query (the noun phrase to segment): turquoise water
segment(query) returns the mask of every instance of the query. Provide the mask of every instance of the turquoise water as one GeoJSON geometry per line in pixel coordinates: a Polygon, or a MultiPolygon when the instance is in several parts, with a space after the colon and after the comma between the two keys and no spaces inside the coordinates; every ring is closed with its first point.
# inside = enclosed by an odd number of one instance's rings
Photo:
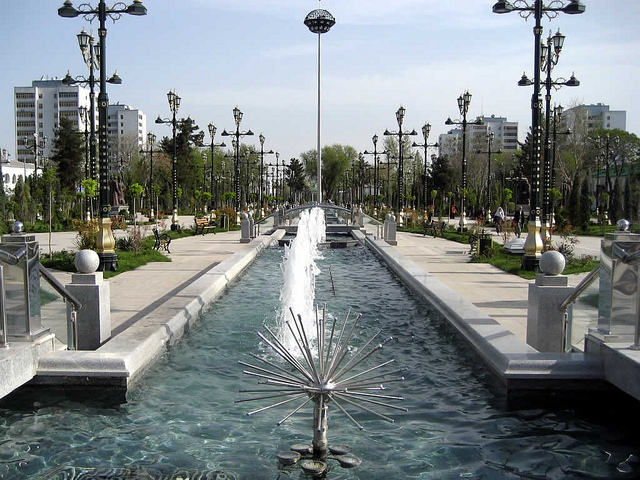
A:
{"type": "MultiPolygon", "coordinates": [[[[508,479],[637,478],[640,464],[623,461],[640,450],[633,426],[565,410],[532,409],[506,410],[500,390],[492,387],[492,381],[480,363],[446,323],[425,304],[417,301],[369,251],[361,247],[341,250],[325,250],[316,287],[317,300],[342,319],[349,307],[363,315],[354,345],[361,345],[379,328],[396,339],[380,358],[370,359],[369,367],[393,356],[399,366],[409,366],[405,381],[389,385],[388,394],[404,396],[408,412],[387,412],[396,419],[392,425],[369,415],[354,413],[366,430],[359,432],[340,412],[329,407],[329,444],[348,444],[364,464],[348,471],[335,465],[327,476],[332,479],[508,479]],[[336,294],[332,293],[329,268],[331,264],[336,294]]],[[[112,470],[113,478],[143,478],[143,469],[170,474],[185,470],[184,478],[196,478],[196,472],[226,472],[227,478],[252,479],[274,479],[301,478],[299,470],[280,471],[275,454],[295,443],[312,441],[312,414],[309,408],[279,427],[274,424],[294,408],[283,407],[249,417],[245,413],[270,402],[237,403],[239,389],[256,388],[256,379],[243,374],[239,360],[250,361],[249,353],[268,353],[255,333],[265,324],[274,325],[282,276],[279,266],[283,249],[267,249],[184,339],[147,373],[122,406],[106,406],[98,402],[81,402],[41,393],[36,401],[26,397],[20,408],[0,409],[0,478],[101,478],[114,467],[126,467],[130,470],[112,470]],[[69,467],[54,474],[56,467],[69,467]]]]}

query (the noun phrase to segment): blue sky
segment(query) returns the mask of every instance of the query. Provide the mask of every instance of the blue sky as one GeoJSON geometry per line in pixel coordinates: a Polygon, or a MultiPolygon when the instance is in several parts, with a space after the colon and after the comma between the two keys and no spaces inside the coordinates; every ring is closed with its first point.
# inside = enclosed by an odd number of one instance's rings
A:
{"type": "MultiPolygon", "coordinates": [[[[157,115],[170,116],[166,93],[173,88],[182,97],[180,116],[191,115],[202,129],[211,121],[219,130],[234,128],[232,110],[236,105],[245,113],[241,129],[251,129],[257,136],[245,141],[257,145],[260,131],[266,136],[265,148],[277,150],[285,160],[316,147],[317,37],[302,24],[306,14],[320,5],[335,15],[337,23],[322,39],[322,144],[350,144],[360,151],[372,148],[371,136],[396,127],[395,112],[401,104],[406,108],[405,128],[419,130],[426,121],[432,124],[430,143],[447,130],[444,124],[447,117],[458,118],[457,96],[468,89],[473,95],[469,116],[496,114],[520,123],[521,141],[530,125],[531,87],[516,86],[523,71],[533,78],[533,18],[526,21],[515,13],[499,15],[490,12],[495,0],[324,0],[320,3],[312,0],[144,0],[149,15],[142,17],[124,16],[116,22],[107,21],[107,73],[117,70],[124,84],[108,87],[110,101],[128,104],[147,113],[149,128],[160,137],[170,134],[169,127],[152,124],[157,115]]],[[[553,101],[566,107],[576,103],[606,103],[614,110],[627,110],[627,130],[640,135],[640,94],[636,85],[640,72],[640,4],[635,0],[583,0],[588,10],[582,15],[561,15],[551,21],[544,19],[545,35],[560,28],[567,38],[553,77],[569,77],[574,71],[582,86],[555,91],[553,101]]],[[[15,156],[13,86],[29,86],[32,80],[47,77],[87,74],[75,37],[83,28],[97,32],[97,23],[58,17],[57,10],[64,0],[21,0],[9,4],[0,20],[0,146],[15,156]]]]}

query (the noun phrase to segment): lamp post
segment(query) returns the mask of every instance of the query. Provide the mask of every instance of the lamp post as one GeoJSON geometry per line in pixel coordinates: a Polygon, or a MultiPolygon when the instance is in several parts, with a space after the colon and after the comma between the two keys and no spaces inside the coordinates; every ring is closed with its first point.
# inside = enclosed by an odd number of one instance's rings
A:
{"type": "Polygon", "coordinates": [[[243,112],[236,106],[233,110],[233,114],[236,127],[235,133],[230,133],[223,129],[221,136],[234,136],[235,141],[234,148],[234,186],[235,196],[236,224],[240,224],[240,208],[241,204],[240,193],[240,172],[239,159],[240,137],[245,136],[250,136],[254,135],[252,131],[248,130],[244,132],[239,131],[243,116],[243,112]]]}
{"type": "Polygon", "coordinates": [[[430,190],[429,192],[428,169],[428,148],[432,147],[436,148],[440,145],[437,143],[429,144],[428,139],[431,130],[431,126],[429,123],[425,123],[425,124],[422,128],[424,143],[420,144],[413,142],[412,147],[424,147],[424,159],[423,182],[423,206],[425,210],[425,219],[426,217],[426,211],[429,204],[430,190]]]}
{"type": "Polygon", "coordinates": [[[466,146],[466,129],[467,125],[483,125],[481,118],[471,122],[467,122],[467,115],[471,101],[472,95],[469,91],[467,91],[458,97],[457,101],[460,113],[462,116],[462,121],[454,121],[449,117],[445,122],[446,125],[462,125],[462,139],[461,186],[462,190],[461,195],[461,202],[459,228],[460,232],[466,230],[466,221],[465,198],[467,183],[466,146]]]}
{"type": "Polygon", "coordinates": [[[159,115],[155,122],[157,124],[172,124],[172,140],[173,144],[172,161],[172,210],[173,208],[171,230],[179,230],[179,223],[177,203],[177,153],[176,136],[177,120],[176,116],[180,106],[181,98],[177,95],[175,91],[169,91],[167,95],[168,102],[172,113],[172,117],[168,119],[162,119],[159,115]]]}
{"type": "Polygon", "coordinates": [[[106,22],[107,16],[116,22],[124,13],[136,16],[146,15],[146,9],[142,4],[142,0],[135,0],[128,6],[120,2],[116,3],[112,8],[107,8],[104,0],[99,0],[98,6],[94,8],[86,3],[81,4],[77,10],[73,5],[71,0],[65,0],[63,6],[58,9],[58,15],[64,18],[74,18],[81,15],[88,21],[98,18],[99,28],[98,33],[100,38],[99,47],[100,91],[98,98],[99,118],[100,207],[99,231],[96,242],[96,247],[100,260],[99,271],[117,270],[118,263],[115,248],[115,239],[111,228],[110,211],[110,199],[108,138],[107,133],[108,108],[109,102],[106,85],[106,39],[107,35],[106,22]]]}
{"type": "Polygon", "coordinates": [[[146,151],[142,149],[140,152],[142,154],[149,153],[150,157],[150,165],[149,188],[150,210],[149,218],[152,220],[155,219],[154,208],[154,201],[153,178],[153,147],[156,140],[156,135],[151,132],[147,132],[147,144],[150,149],[146,151]]]}
{"type": "Polygon", "coordinates": [[[327,10],[321,9],[317,9],[310,12],[305,18],[304,23],[312,33],[318,34],[317,77],[317,191],[318,189],[317,198],[318,203],[322,203],[322,177],[321,168],[322,164],[321,143],[321,67],[321,35],[328,32],[335,23],[335,18],[327,10]]]}
{"type": "Polygon", "coordinates": [[[214,199],[214,147],[226,147],[226,144],[223,142],[216,144],[214,143],[214,139],[217,129],[213,123],[208,123],[208,130],[210,134],[211,141],[210,145],[211,159],[210,184],[211,204],[211,210],[214,210],[215,206],[214,199]]]}
{"type": "Polygon", "coordinates": [[[398,213],[398,223],[401,227],[403,224],[404,192],[404,181],[403,177],[404,173],[403,168],[403,135],[417,135],[415,129],[408,133],[402,131],[403,120],[405,115],[406,109],[401,105],[396,112],[396,118],[398,125],[398,131],[389,131],[387,128],[383,134],[386,136],[398,136],[398,177],[397,175],[398,192],[396,200],[396,210],[398,213]]]}
{"type": "Polygon", "coordinates": [[[260,146],[261,144],[260,157],[260,187],[259,185],[260,191],[259,197],[260,207],[260,216],[263,217],[264,215],[264,190],[263,186],[264,168],[264,154],[274,154],[274,150],[270,150],[267,152],[264,151],[265,136],[261,133],[259,136],[260,146]]]}
{"type": "Polygon", "coordinates": [[[582,14],[586,8],[579,0],[569,0],[567,4],[560,0],[552,0],[550,5],[544,5],[543,0],[516,0],[512,2],[505,0],[500,0],[494,4],[492,9],[493,13],[503,14],[515,11],[519,12],[520,16],[527,19],[533,14],[535,21],[534,32],[534,77],[533,84],[534,90],[531,103],[532,109],[532,145],[531,154],[532,176],[532,193],[530,199],[530,212],[527,238],[525,242],[525,254],[522,261],[523,268],[527,270],[533,270],[537,267],[543,246],[540,234],[541,227],[540,192],[541,129],[541,115],[542,103],[540,91],[541,83],[540,75],[542,62],[541,51],[541,38],[543,31],[541,24],[542,15],[546,15],[548,19],[555,18],[559,13],[574,14],[582,14]]]}
{"type": "MultiPolygon", "coordinates": [[[[554,66],[558,63],[560,54],[563,47],[565,36],[558,30],[554,36],[548,35],[547,42],[540,45],[540,66],[541,70],[545,75],[544,85],[546,90],[545,101],[545,122],[544,155],[542,191],[542,221],[543,233],[545,240],[550,238],[551,217],[551,205],[549,195],[549,191],[552,187],[552,179],[553,173],[551,158],[550,124],[551,118],[551,88],[559,89],[562,86],[566,86],[575,87],[581,85],[573,73],[568,80],[561,78],[552,81],[551,74],[554,66]]],[[[518,84],[520,86],[528,86],[533,84],[524,73],[518,84]]]]}
{"type": "Polygon", "coordinates": [[[90,179],[90,171],[89,148],[89,135],[88,124],[89,110],[84,106],[80,106],[78,109],[81,121],[84,125],[85,149],[85,179],[90,179]]]}
{"type": "Polygon", "coordinates": [[[492,150],[492,144],[495,137],[494,132],[491,132],[486,135],[487,145],[488,146],[487,151],[476,150],[478,154],[488,154],[487,175],[487,179],[486,202],[487,206],[486,213],[488,215],[491,209],[491,185],[490,181],[491,177],[491,156],[493,152],[498,154],[502,153],[501,148],[494,152],[492,150]]]}
{"type": "Polygon", "coordinates": [[[377,143],[379,138],[376,133],[372,138],[374,146],[374,151],[372,152],[365,150],[363,154],[372,154],[374,157],[374,217],[377,217],[378,213],[378,207],[379,186],[380,182],[379,178],[380,170],[380,165],[378,159],[378,154],[388,155],[388,151],[378,152],[377,149],[377,143]]]}

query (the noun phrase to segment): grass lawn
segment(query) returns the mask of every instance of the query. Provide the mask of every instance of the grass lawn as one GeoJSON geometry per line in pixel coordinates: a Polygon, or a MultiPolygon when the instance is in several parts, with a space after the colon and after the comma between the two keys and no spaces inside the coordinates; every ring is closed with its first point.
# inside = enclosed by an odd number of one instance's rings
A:
{"type": "MultiPolygon", "coordinates": [[[[472,263],[487,263],[493,265],[502,270],[519,276],[523,278],[531,280],[535,278],[537,272],[524,270],[521,267],[522,256],[512,254],[506,251],[502,245],[494,243],[489,255],[479,255],[472,258],[472,263]]],[[[572,274],[589,272],[599,265],[599,261],[592,258],[572,258],[568,260],[563,274],[572,274]]],[[[451,227],[443,232],[445,239],[469,245],[469,237],[471,231],[459,232],[451,227]]],[[[417,227],[412,229],[401,229],[403,231],[423,234],[423,229],[417,227]]]]}

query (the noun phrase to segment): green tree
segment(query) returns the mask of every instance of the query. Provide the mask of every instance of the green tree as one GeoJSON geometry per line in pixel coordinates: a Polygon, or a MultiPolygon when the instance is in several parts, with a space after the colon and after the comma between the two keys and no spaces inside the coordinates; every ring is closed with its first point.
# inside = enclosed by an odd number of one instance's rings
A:
{"type": "Polygon", "coordinates": [[[591,198],[589,184],[588,179],[585,179],[582,183],[580,190],[579,219],[578,224],[584,231],[588,228],[590,220],[591,210],[591,198]]]}
{"type": "Polygon", "coordinates": [[[128,190],[134,202],[133,214],[134,218],[134,225],[136,225],[136,217],[137,219],[136,213],[137,209],[136,208],[136,199],[140,197],[145,189],[138,183],[132,183],[134,184],[130,185],[128,190]]]}
{"type": "Polygon", "coordinates": [[[580,203],[579,180],[575,179],[572,185],[569,197],[569,201],[567,209],[567,213],[569,221],[573,226],[580,226],[580,203]]]}
{"type": "Polygon", "coordinates": [[[51,160],[58,168],[61,189],[74,193],[82,178],[82,167],[85,159],[84,156],[83,137],[78,134],[76,126],[66,117],[60,117],[58,130],[56,128],[51,160]]]}
{"type": "Polygon", "coordinates": [[[305,185],[305,173],[303,164],[298,158],[291,158],[285,174],[287,183],[289,186],[293,203],[300,199],[296,198],[296,195],[303,192],[305,185]]]}
{"type": "MultiPolygon", "coordinates": [[[[358,160],[358,153],[354,147],[336,144],[322,148],[322,182],[323,198],[326,200],[333,199],[336,189],[343,175],[348,168],[358,160]]],[[[317,155],[316,150],[311,150],[300,155],[305,163],[305,169],[308,177],[315,182],[317,175],[317,155]]]]}

